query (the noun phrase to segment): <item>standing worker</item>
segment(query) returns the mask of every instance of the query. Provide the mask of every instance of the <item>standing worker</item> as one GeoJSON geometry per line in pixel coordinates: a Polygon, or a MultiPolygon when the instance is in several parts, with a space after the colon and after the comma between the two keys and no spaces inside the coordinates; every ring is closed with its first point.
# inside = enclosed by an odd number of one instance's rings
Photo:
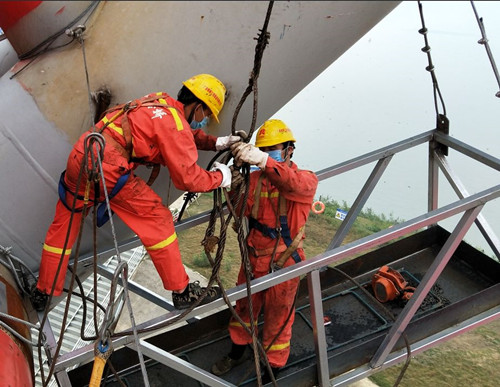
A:
{"type": "MultiPolygon", "coordinates": [[[[257,133],[255,146],[241,142],[231,146],[236,166],[246,162],[261,169],[251,173],[249,183],[249,194],[245,211],[245,215],[249,222],[249,232],[247,240],[249,258],[252,270],[252,278],[259,278],[283,267],[287,267],[306,259],[301,243],[305,237],[304,229],[318,183],[317,177],[313,172],[299,169],[291,160],[295,147],[295,139],[291,131],[282,120],[273,119],[265,122],[257,133]]],[[[235,311],[249,329],[251,312],[253,321],[258,321],[259,312],[263,309],[264,318],[263,331],[263,346],[266,351],[269,362],[275,377],[280,368],[286,364],[290,353],[290,342],[294,317],[294,302],[300,278],[295,278],[252,295],[253,311],[249,310],[248,298],[237,300],[235,311]]],[[[229,331],[232,343],[231,351],[212,366],[212,372],[216,375],[223,375],[244,360],[244,352],[247,344],[252,343],[252,338],[236,319],[232,318],[229,324],[229,331]]],[[[247,282],[243,264],[241,265],[237,285],[247,282]]],[[[233,177],[232,190],[237,188],[238,182],[244,180],[233,177]]],[[[266,372],[262,383],[270,382],[270,376],[266,372]]]]}
{"type": "MultiPolygon", "coordinates": [[[[205,289],[197,282],[191,283],[182,262],[171,212],[145,181],[133,174],[133,170],[141,164],[166,166],[175,187],[180,190],[194,192],[207,192],[220,187],[229,187],[231,183],[231,172],[226,165],[217,163],[210,172],[197,165],[198,156],[197,149],[214,151],[225,149],[242,139],[238,136],[215,137],[207,134],[200,129],[207,125],[211,116],[219,123],[218,116],[224,104],[226,89],[220,80],[210,74],[199,74],[184,82],[176,100],[165,93],[154,93],[109,110],[95,126],[97,132],[101,132],[106,142],[102,159],[103,175],[110,200],[110,208],[136,233],[148,252],[163,283],[164,288],[173,291],[172,297],[175,308],[184,309],[195,303],[205,289]]],[[[76,188],[81,166],[85,159],[84,144],[92,129],[82,135],[69,155],[66,170],[61,177],[59,190],[60,196],[53,221],[48,230],[43,248],[38,282],[30,298],[36,310],[41,311],[45,309],[49,293],[57,296],[62,293],[71,248],[77,237],[82,216],[88,215],[82,213],[87,171],[83,171],[82,184],[76,188]],[[76,192],[77,198],[75,211],[70,227],[71,209],[76,192]],[[62,258],[62,266],[56,278],[56,272],[62,258]],[[66,249],[64,245],[67,234],[69,236],[66,249]]],[[[104,221],[107,214],[102,182],[91,186],[89,206],[100,204],[103,211],[98,211],[98,220],[104,221]]],[[[220,288],[214,287],[209,289],[202,303],[209,303],[220,296],[220,288]]],[[[90,166],[91,156],[87,154],[90,166]]]]}

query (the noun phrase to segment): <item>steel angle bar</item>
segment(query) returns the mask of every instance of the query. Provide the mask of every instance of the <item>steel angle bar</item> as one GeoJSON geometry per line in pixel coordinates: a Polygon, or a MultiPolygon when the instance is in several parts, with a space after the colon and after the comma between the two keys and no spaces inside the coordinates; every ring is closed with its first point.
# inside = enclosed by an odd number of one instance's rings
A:
{"type": "MultiPolygon", "coordinates": [[[[202,224],[208,221],[210,216],[210,211],[205,211],[205,212],[198,214],[187,219],[179,223],[175,223],[175,228],[177,232],[202,224]]],[[[127,251],[142,245],[142,243],[138,237],[133,237],[122,242],[118,245],[119,251],[127,251]]],[[[116,248],[109,248],[111,249],[104,250],[98,253],[99,260],[104,260],[116,255],[116,248]]],[[[86,255],[79,258],[79,265],[87,266],[93,263],[93,255],[86,255]]],[[[224,213],[227,214],[227,207],[224,213]]]]}
{"type": "Polygon", "coordinates": [[[370,362],[372,367],[376,368],[382,365],[420,306],[426,296],[442,272],[458,246],[474,221],[482,209],[483,205],[478,205],[477,207],[467,210],[464,214],[428,269],[414,293],[389,331],[387,335],[370,362]]]}
{"type": "Polygon", "coordinates": [[[436,132],[435,135],[435,140],[444,145],[446,145],[476,160],[500,172],[500,159],[497,158],[490,155],[454,138],[449,136],[442,133],[436,132]]]}
{"type": "MultiPolygon", "coordinates": [[[[133,249],[142,245],[142,243],[138,237],[134,237],[121,242],[118,247],[120,251],[127,251],[133,249]]],[[[98,260],[102,261],[112,257],[116,255],[116,250],[114,247],[109,249],[98,252],[98,260]]],[[[92,265],[94,257],[91,253],[90,255],[83,255],[79,258],[78,262],[78,266],[82,266],[84,267],[92,265]]]]}
{"type": "MultiPolygon", "coordinates": [[[[410,348],[412,356],[416,355],[436,346],[466,332],[493,321],[500,318],[500,305],[491,309],[481,313],[446,329],[412,344],[410,348]]],[[[364,365],[340,375],[332,379],[332,385],[337,386],[348,386],[357,381],[365,378],[388,367],[398,364],[406,359],[407,355],[407,350],[405,348],[389,354],[386,360],[379,368],[375,370],[368,364],[364,365]]]]}
{"type": "MultiPolygon", "coordinates": [[[[165,309],[170,311],[175,310],[174,305],[165,298],[160,296],[156,293],[132,281],[128,280],[128,290],[153,303],[165,309]]],[[[110,280],[112,280],[114,276],[113,272],[107,268],[99,265],[97,267],[98,274],[99,274],[110,280]]],[[[123,282],[121,276],[118,280],[119,285],[123,287],[123,282]]]]}
{"type": "MultiPolygon", "coordinates": [[[[139,340],[139,344],[144,355],[145,355],[167,366],[207,385],[217,387],[230,386],[234,386],[234,385],[186,361],[175,356],[170,353],[143,340],[139,340]]],[[[137,347],[136,343],[132,343],[127,346],[137,351],[137,347]]]]}
{"type": "MultiPolygon", "coordinates": [[[[500,197],[500,185],[485,190],[453,203],[387,229],[336,248],[325,252],[303,262],[293,265],[252,281],[252,290],[255,292],[261,291],[280,283],[296,277],[304,275],[311,271],[336,262],[342,259],[362,252],[432,224],[475,207],[482,205],[490,200],[500,197]]],[[[231,290],[228,294],[230,301],[234,301],[245,296],[245,290],[240,286],[231,290]]]]}
{"type": "Polygon", "coordinates": [[[431,130],[423,133],[379,149],[336,165],[331,167],[326,168],[316,172],[319,181],[321,181],[359,167],[379,160],[429,141],[432,140],[435,130],[431,130]]]}
{"type": "MultiPolygon", "coordinates": [[[[348,257],[362,252],[437,222],[500,197],[500,184],[453,203],[387,229],[344,245],[292,266],[277,271],[252,281],[252,292],[258,292],[269,288],[285,281],[307,274],[313,270],[318,269],[348,257]]],[[[93,357],[93,345],[88,345],[70,353],[61,355],[58,359],[56,369],[66,368],[79,363],[90,361],[93,357]]],[[[170,321],[178,317],[181,311],[173,311],[154,318],[137,326],[138,331],[144,328],[153,328],[165,322],[170,321]]],[[[211,303],[197,307],[184,317],[186,318],[210,312],[217,308],[225,306],[224,299],[219,299],[211,303]]],[[[231,289],[227,293],[230,303],[247,296],[246,287],[242,285],[231,289]]],[[[113,347],[117,349],[132,342],[134,337],[128,336],[113,339],[113,347]]],[[[144,337],[147,333],[142,333],[139,337],[144,337]]]]}
{"type": "MultiPolygon", "coordinates": [[[[52,327],[48,318],[47,318],[43,326],[42,331],[45,338],[44,348],[48,358],[48,362],[49,366],[55,361],[54,357],[54,352],[57,346],[57,341],[53,332],[52,327]]],[[[58,385],[63,386],[71,386],[68,375],[65,369],[57,370],[55,368],[54,375],[58,382],[58,385]]],[[[38,313],[39,320],[41,323],[43,316],[43,312],[38,313]]]]}
{"type": "MultiPolygon", "coordinates": [[[[469,196],[469,193],[456,174],[455,174],[444,155],[438,151],[435,156],[441,170],[460,199],[469,196]]],[[[481,233],[497,257],[500,260],[500,241],[483,215],[479,214],[475,222],[481,233]]]]}
{"type": "Polygon", "coordinates": [[[55,373],[55,376],[57,380],[58,386],[65,387],[70,387],[71,385],[71,383],[67,372],[65,371],[67,370],[63,370],[55,373]]]}
{"type": "Polygon", "coordinates": [[[322,298],[319,270],[314,270],[307,275],[307,279],[311,311],[311,315],[313,326],[313,332],[316,354],[319,386],[322,387],[329,386],[329,373],[328,358],[326,344],[326,337],[324,325],[322,298]]]}
{"type": "Polygon", "coordinates": [[[327,249],[327,250],[331,250],[336,247],[340,246],[358,216],[386,169],[393,156],[392,155],[379,160],[373,170],[348,212],[348,214],[335,234],[327,249]]]}
{"type": "Polygon", "coordinates": [[[434,150],[435,148],[435,142],[430,142],[429,145],[428,173],[428,206],[427,210],[430,211],[434,210],[438,208],[439,181],[438,167],[435,158],[434,150]]]}

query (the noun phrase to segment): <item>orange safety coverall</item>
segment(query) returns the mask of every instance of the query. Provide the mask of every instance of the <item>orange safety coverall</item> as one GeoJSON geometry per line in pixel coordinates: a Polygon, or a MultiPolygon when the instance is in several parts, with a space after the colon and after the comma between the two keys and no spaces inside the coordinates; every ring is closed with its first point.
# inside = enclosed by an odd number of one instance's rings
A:
{"type": "MultiPolygon", "coordinates": [[[[192,130],[186,120],[184,113],[184,105],[164,93],[155,93],[144,97],[158,96],[157,102],[165,105],[165,107],[142,106],[128,113],[133,150],[131,162],[110,143],[105,146],[102,164],[103,173],[108,193],[112,190],[120,176],[130,172],[140,164],[151,163],[160,164],[168,168],[173,183],[177,189],[193,192],[208,192],[218,187],[222,181],[222,175],[219,171],[209,172],[197,165],[198,154],[196,149],[207,150],[214,150],[217,137],[205,134],[201,129],[192,130]]],[[[170,290],[181,290],[188,284],[189,279],[182,263],[171,211],[162,204],[161,198],[140,178],[136,176],[132,172],[122,189],[110,201],[110,207],[138,236],[148,252],[162,280],[164,288],[170,290]]],[[[78,235],[82,212],[76,212],[69,228],[71,213],[59,199],[56,208],[55,217],[48,230],[42,252],[42,257],[37,288],[47,294],[51,292],[58,266],[63,254],[62,267],[55,284],[54,295],[61,295],[71,249],[78,235]],[[64,241],[69,232],[69,237],[66,249],[63,256],[64,241]]],[[[84,139],[92,130],[82,135],[73,148],[68,158],[65,178],[65,182],[70,192],[66,191],[66,202],[71,208],[81,164],[84,157],[84,139]]],[[[103,130],[109,134],[122,146],[126,145],[121,126],[123,114],[103,130]]],[[[117,113],[114,111],[107,114],[96,126],[97,131],[117,113]]],[[[84,173],[81,185],[78,190],[78,194],[83,196],[87,177],[84,173]]],[[[83,201],[78,199],[76,208],[82,209],[83,201]]],[[[92,182],[90,198],[94,199],[94,186],[92,182]]],[[[105,201],[104,194],[98,200],[105,201]]],[[[103,192],[102,181],[99,192],[103,192]]]]}
{"type": "MultiPolygon", "coordinates": [[[[257,220],[262,224],[272,228],[276,228],[278,205],[278,195],[282,195],[286,198],[287,210],[287,219],[292,241],[298,233],[300,228],[306,223],[319,180],[313,172],[305,170],[299,170],[294,162],[290,167],[283,162],[278,162],[269,157],[264,170],[252,172],[250,176],[249,194],[244,216],[249,216],[255,201],[254,194],[260,175],[265,174],[262,184],[257,220]]],[[[264,320],[263,329],[263,345],[265,349],[269,346],[285,322],[293,306],[296,293],[300,278],[294,278],[263,291],[252,295],[254,321],[257,322],[260,311],[263,307],[264,320]]],[[[249,247],[249,258],[255,279],[270,273],[270,262],[272,258],[272,252],[260,256],[259,251],[267,250],[271,251],[275,244],[275,239],[266,236],[253,227],[249,233],[247,240],[249,247]]],[[[291,316],[279,337],[275,340],[267,352],[268,359],[271,366],[277,368],[283,367],[287,362],[290,352],[290,342],[294,317],[293,310],[291,316]]],[[[235,318],[231,318],[229,329],[231,339],[235,344],[244,345],[252,342],[251,337],[235,318]]],[[[250,329],[250,318],[247,297],[236,301],[236,312],[250,329]]],[[[237,285],[245,283],[246,279],[243,266],[241,265],[237,285]]],[[[294,259],[290,256],[283,266],[287,267],[294,264],[294,259]]],[[[281,238],[278,251],[282,251],[287,247],[281,238]]],[[[301,259],[305,259],[303,248],[298,248],[297,251],[301,259]]],[[[280,256],[276,253],[275,261],[280,256]]]]}

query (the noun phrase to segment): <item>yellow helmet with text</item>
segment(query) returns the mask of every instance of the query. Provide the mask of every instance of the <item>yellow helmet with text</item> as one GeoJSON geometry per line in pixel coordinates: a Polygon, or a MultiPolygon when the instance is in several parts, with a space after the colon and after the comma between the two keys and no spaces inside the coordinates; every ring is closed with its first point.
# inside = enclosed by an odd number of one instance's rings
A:
{"type": "Polygon", "coordinates": [[[183,83],[196,97],[205,103],[212,113],[213,116],[218,123],[219,121],[218,116],[223,107],[225,99],[226,89],[223,83],[219,79],[212,75],[208,74],[199,74],[190,78],[183,83]]]}
{"type": "Polygon", "coordinates": [[[278,119],[270,119],[265,122],[260,128],[257,133],[255,145],[257,147],[265,147],[287,142],[296,142],[292,132],[284,122],[278,119]]]}

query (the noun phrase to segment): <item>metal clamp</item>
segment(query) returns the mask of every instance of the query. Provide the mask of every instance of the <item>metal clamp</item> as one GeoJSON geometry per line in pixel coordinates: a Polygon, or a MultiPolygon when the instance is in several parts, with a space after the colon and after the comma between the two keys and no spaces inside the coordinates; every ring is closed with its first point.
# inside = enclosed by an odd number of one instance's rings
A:
{"type": "Polygon", "coordinates": [[[72,29],[66,29],[65,34],[70,37],[75,38],[80,38],[85,30],[86,30],[86,26],[84,25],[78,25],[72,29]]]}

